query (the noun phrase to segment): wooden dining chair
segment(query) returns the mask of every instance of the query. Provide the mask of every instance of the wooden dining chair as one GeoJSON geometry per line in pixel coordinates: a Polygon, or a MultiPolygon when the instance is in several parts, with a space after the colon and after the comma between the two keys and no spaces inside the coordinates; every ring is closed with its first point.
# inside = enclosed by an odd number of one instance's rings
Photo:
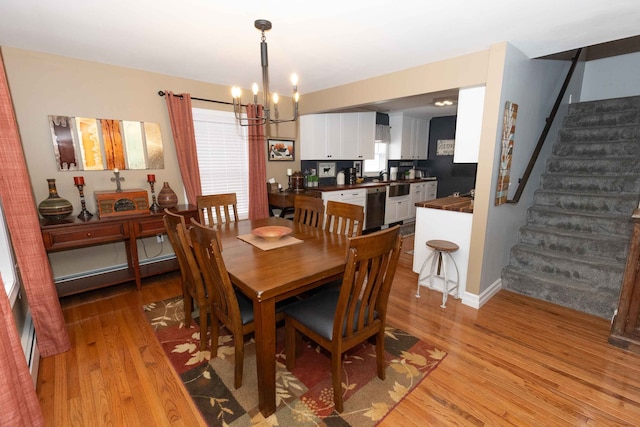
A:
{"type": "Polygon", "coordinates": [[[322,229],[324,221],[324,212],[325,210],[323,200],[319,198],[301,195],[296,195],[294,199],[294,222],[311,226],[320,229],[322,229]]]}
{"type": "Polygon", "coordinates": [[[237,198],[236,193],[227,193],[223,194],[218,194],[197,196],[196,201],[199,217],[200,224],[211,226],[215,224],[221,224],[233,222],[238,222],[237,203],[237,198]]]}
{"type": "Polygon", "coordinates": [[[390,290],[396,269],[401,249],[402,239],[399,234],[400,227],[396,226],[388,229],[362,236],[349,238],[346,267],[341,287],[327,289],[290,305],[285,308],[286,348],[286,365],[289,370],[295,369],[296,347],[299,333],[306,335],[316,343],[331,352],[331,368],[335,408],[340,414],[343,410],[342,367],[342,354],[346,351],[374,336],[376,344],[377,374],[380,379],[384,380],[385,376],[384,340],[387,304],[390,290]]]}
{"type": "MultiPolygon", "coordinates": [[[[253,304],[251,300],[233,287],[223,259],[221,247],[221,240],[217,229],[204,226],[191,218],[192,226],[190,234],[196,260],[201,271],[208,291],[211,296],[212,321],[211,326],[212,357],[216,357],[220,323],[226,327],[232,334],[234,339],[235,359],[234,386],[237,390],[242,385],[244,350],[244,336],[255,331],[253,304]]],[[[276,322],[285,319],[282,310],[294,300],[292,298],[276,303],[276,322]]]]}
{"type": "Polygon", "coordinates": [[[176,255],[179,265],[181,273],[185,323],[187,327],[191,326],[193,306],[194,300],[199,310],[199,322],[201,333],[200,350],[206,349],[206,338],[210,303],[207,297],[207,293],[205,287],[200,271],[193,254],[185,220],[183,216],[173,213],[165,208],[164,222],[168,237],[176,255]]]}
{"type": "Polygon", "coordinates": [[[330,200],[327,202],[326,213],[325,230],[338,234],[346,235],[348,237],[353,237],[362,235],[364,220],[364,207],[357,205],[330,200]]]}

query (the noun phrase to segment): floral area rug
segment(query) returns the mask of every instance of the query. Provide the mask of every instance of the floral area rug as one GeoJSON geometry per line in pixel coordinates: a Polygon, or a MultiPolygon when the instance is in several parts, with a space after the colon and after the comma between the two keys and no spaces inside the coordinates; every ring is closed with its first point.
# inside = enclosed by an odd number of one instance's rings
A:
{"type": "Polygon", "coordinates": [[[286,369],[284,345],[284,328],[278,327],[276,357],[276,386],[277,412],[265,419],[258,409],[255,345],[252,337],[245,339],[243,386],[236,390],[233,386],[234,374],[233,338],[227,330],[222,328],[216,357],[212,358],[209,350],[199,351],[200,332],[195,320],[189,327],[185,327],[182,297],[177,297],[143,306],[145,314],[165,352],[206,421],[211,426],[370,426],[376,425],[445,358],[446,353],[398,329],[387,327],[385,344],[387,367],[384,382],[377,377],[376,370],[375,348],[370,344],[364,344],[349,351],[343,356],[343,376],[344,412],[338,415],[334,408],[329,354],[313,343],[304,340],[304,350],[296,361],[296,368],[291,372],[286,369]]]}

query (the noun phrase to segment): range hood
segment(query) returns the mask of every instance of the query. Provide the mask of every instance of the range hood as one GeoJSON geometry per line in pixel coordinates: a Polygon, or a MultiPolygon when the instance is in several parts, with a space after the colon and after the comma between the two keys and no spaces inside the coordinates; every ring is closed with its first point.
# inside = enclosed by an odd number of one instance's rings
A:
{"type": "Polygon", "coordinates": [[[390,142],[390,135],[389,116],[388,114],[376,112],[376,123],[375,138],[375,142],[379,142],[388,143],[390,142]]]}

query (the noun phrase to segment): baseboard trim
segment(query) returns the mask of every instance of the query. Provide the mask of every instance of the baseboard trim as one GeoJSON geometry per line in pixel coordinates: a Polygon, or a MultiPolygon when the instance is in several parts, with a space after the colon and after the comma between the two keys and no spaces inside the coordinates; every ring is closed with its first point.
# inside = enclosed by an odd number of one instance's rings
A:
{"type": "Polygon", "coordinates": [[[472,294],[468,292],[465,293],[462,299],[462,303],[473,308],[479,309],[497,293],[501,290],[502,286],[501,277],[494,282],[483,292],[479,295],[472,294]]]}

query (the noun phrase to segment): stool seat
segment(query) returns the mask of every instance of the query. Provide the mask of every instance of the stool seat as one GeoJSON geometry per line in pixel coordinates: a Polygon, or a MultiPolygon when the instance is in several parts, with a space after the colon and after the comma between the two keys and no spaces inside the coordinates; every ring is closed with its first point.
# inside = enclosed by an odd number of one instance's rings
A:
{"type": "Polygon", "coordinates": [[[427,246],[432,248],[432,249],[444,252],[454,252],[458,250],[459,246],[452,242],[444,240],[430,240],[426,242],[427,246]]]}
{"type": "Polygon", "coordinates": [[[426,246],[434,250],[431,253],[426,259],[420,271],[418,278],[418,288],[415,297],[420,299],[420,286],[426,286],[432,289],[434,288],[433,283],[434,277],[442,279],[443,285],[442,293],[443,293],[441,308],[446,308],[446,303],[449,292],[456,290],[454,297],[458,299],[459,277],[459,271],[456,263],[451,253],[456,251],[460,248],[456,243],[445,240],[430,240],[426,242],[426,246]],[[447,269],[445,263],[446,259],[443,255],[447,256],[454,267],[456,272],[456,280],[450,279],[447,275],[447,269]],[[422,273],[431,261],[430,273],[422,278],[422,273]],[[450,282],[455,286],[449,287],[450,282]]]}

